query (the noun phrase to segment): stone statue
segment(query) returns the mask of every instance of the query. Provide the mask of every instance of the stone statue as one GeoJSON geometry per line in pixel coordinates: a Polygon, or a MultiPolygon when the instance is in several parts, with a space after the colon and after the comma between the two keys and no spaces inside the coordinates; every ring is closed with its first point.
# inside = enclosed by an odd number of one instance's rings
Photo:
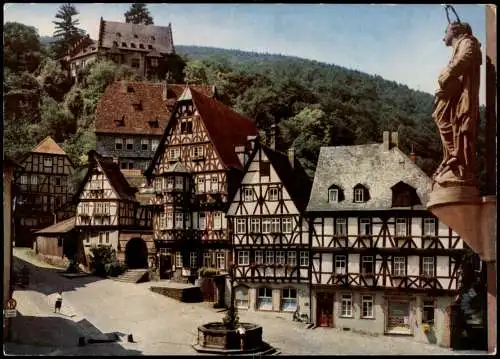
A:
{"type": "Polygon", "coordinates": [[[480,67],[482,63],[482,56],[479,42],[473,35],[469,24],[458,21],[450,22],[446,30],[443,40],[446,46],[452,46],[453,50],[451,59],[446,67],[440,72],[438,80],[438,89],[435,95],[433,117],[438,127],[443,146],[443,159],[433,176],[434,183],[444,186],[477,186],[476,161],[476,142],[479,126],[479,101],[480,67]]]}

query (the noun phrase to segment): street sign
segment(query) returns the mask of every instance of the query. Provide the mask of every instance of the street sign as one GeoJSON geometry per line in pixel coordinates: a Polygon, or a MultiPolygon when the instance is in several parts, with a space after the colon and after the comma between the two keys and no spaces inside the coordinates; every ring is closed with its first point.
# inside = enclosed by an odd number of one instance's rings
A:
{"type": "Polygon", "coordinates": [[[17,304],[16,300],[12,298],[10,298],[7,302],[5,308],[8,309],[15,309],[17,304]]]}
{"type": "Polygon", "coordinates": [[[17,310],[15,309],[5,309],[4,312],[4,316],[5,318],[9,318],[16,317],[17,315],[17,310]]]}

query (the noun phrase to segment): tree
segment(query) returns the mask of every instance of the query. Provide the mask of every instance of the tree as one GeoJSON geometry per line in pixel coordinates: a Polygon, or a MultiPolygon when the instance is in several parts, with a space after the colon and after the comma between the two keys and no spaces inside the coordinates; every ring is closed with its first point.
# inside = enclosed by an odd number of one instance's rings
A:
{"type": "Polygon", "coordinates": [[[128,11],[124,13],[126,23],[152,25],[154,24],[153,19],[150,14],[149,10],[144,3],[133,3],[128,11]]]}
{"type": "Polygon", "coordinates": [[[69,3],[61,5],[55,17],[62,21],[53,21],[56,29],[52,35],[57,39],[53,44],[53,50],[56,56],[61,56],[67,48],[85,35],[85,31],[78,28],[79,23],[79,19],[73,19],[73,17],[79,14],[75,6],[69,3]]]}
{"type": "Polygon", "coordinates": [[[40,39],[36,29],[30,26],[15,22],[7,22],[4,26],[4,63],[5,69],[9,69],[15,72],[20,72],[25,71],[32,72],[36,70],[40,63],[42,55],[41,50],[40,39]]]}
{"type": "Polygon", "coordinates": [[[56,61],[51,59],[47,59],[42,67],[41,67],[39,76],[37,78],[43,91],[49,96],[59,102],[63,100],[66,93],[71,89],[72,85],[70,80],[67,75],[66,71],[62,70],[60,64],[56,61]]]}

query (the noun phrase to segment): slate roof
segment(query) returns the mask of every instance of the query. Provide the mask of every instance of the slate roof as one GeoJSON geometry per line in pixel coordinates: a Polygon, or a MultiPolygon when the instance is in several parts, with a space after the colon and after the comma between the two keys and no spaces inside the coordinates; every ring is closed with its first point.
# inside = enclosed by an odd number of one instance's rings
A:
{"type": "MultiPolygon", "coordinates": [[[[272,149],[260,143],[255,148],[261,147],[265,154],[268,158],[272,166],[275,170],[298,210],[302,213],[306,208],[311,190],[312,182],[297,158],[294,158],[294,166],[292,167],[288,155],[272,149]]],[[[249,164],[252,162],[249,159],[249,164]]]]}
{"type": "MultiPolygon", "coordinates": [[[[158,83],[134,82],[120,81],[112,84],[107,87],[96,108],[95,125],[95,133],[130,134],[163,135],[171,114],[171,110],[175,104],[176,100],[183,92],[185,85],[158,83]],[[139,102],[143,109],[137,111],[133,106],[139,102]],[[163,97],[165,86],[167,86],[166,97],[166,101],[163,97]],[[123,119],[123,125],[119,122],[123,119]],[[130,87],[131,92],[127,92],[130,87]],[[153,121],[150,125],[149,121],[153,121]],[[156,120],[158,127],[156,127],[156,120]]],[[[199,85],[193,87],[210,97],[212,94],[212,87],[207,85],[199,85]]]]}
{"type": "Polygon", "coordinates": [[[52,225],[38,231],[34,233],[38,235],[51,234],[63,234],[73,230],[76,224],[75,217],[72,217],[65,220],[56,223],[52,225]]]}
{"type": "MultiPolygon", "coordinates": [[[[426,204],[431,184],[431,179],[407,156],[399,148],[395,147],[385,151],[382,144],[370,144],[366,145],[329,147],[321,147],[311,193],[307,208],[307,212],[322,211],[367,210],[390,210],[392,205],[392,192],[391,187],[402,181],[416,189],[417,194],[422,204],[426,204]],[[359,203],[353,203],[354,188],[357,184],[361,184],[368,188],[371,197],[367,202],[359,203]],[[334,184],[340,187],[344,193],[345,199],[337,203],[328,203],[328,189],[334,184]]],[[[413,206],[413,209],[425,209],[424,205],[413,206]]]]}
{"type": "MultiPolygon", "coordinates": [[[[200,116],[207,130],[210,139],[226,168],[232,168],[243,169],[234,150],[234,146],[245,145],[247,141],[247,136],[258,136],[258,131],[254,122],[233,110],[233,109],[218,101],[212,96],[209,97],[199,92],[195,86],[189,85],[185,85],[189,90],[189,94],[183,91],[184,95],[191,98],[187,101],[192,101],[200,116]]],[[[161,154],[165,151],[167,131],[166,129],[163,137],[156,151],[150,166],[145,172],[147,177],[151,174],[157,161],[161,154]]],[[[176,112],[174,107],[172,115],[176,112]]],[[[177,107],[179,102],[176,102],[177,107]]]]}
{"type": "Polygon", "coordinates": [[[149,44],[158,52],[162,54],[170,54],[175,53],[173,41],[171,23],[167,26],[145,25],[111,21],[105,21],[101,17],[99,35],[99,48],[112,48],[113,42],[117,42],[120,49],[124,49],[147,53],[151,51],[148,47],[149,44]],[[140,44],[144,45],[144,49],[140,49],[140,44]],[[131,48],[132,42],[137,47],[131,48]],[[122,47],[122,43],[126,43],[126,47],[122,47]]]}
{"type": "Polygon", "coordinates": [[[48,136],[43,140],[30,151],[33,152],[38,153],[57,154],[66,155],[66,154],[58,144],[49,136],[48,136]]]}

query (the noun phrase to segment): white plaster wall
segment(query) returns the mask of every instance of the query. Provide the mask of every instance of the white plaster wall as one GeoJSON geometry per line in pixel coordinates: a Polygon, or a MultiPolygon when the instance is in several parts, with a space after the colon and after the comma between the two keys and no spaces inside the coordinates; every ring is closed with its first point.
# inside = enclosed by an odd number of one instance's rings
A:
{"type": "Polygon", "coordinates": [[[410,276],[414,276],[419,275],[420,270],[419,265],[419,257],[417,256],[409,256],[408,259],[408,275],[410,276]]]}

